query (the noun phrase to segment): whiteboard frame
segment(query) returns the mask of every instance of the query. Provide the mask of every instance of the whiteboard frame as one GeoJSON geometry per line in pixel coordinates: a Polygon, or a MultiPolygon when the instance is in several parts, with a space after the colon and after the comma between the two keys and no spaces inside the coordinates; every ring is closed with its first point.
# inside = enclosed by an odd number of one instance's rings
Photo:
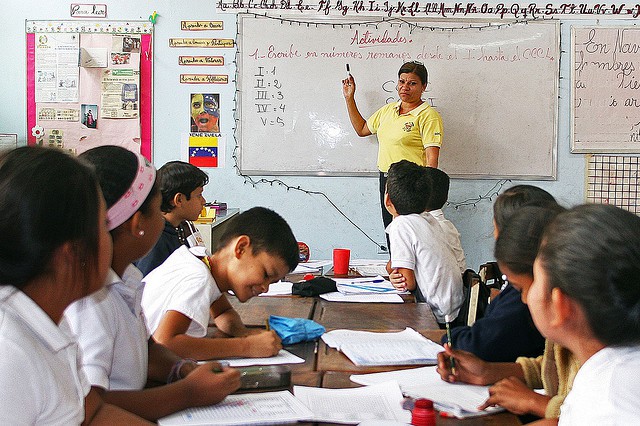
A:
{"type": "MultiPolygon", "coordinates": [[[[252,176],[323,176],[346,177],[375,177],[379,176],[379,171],[367,172],[301,171],[281,171],[259,170],[242,168],[242,101],[242,56],[243,48],[242,37],[243,19],[257,17],[287,20],[324,23],[333,22],[340,24],[345,21],[350,22],[372,23],[396,21],[407,23],[446,23],[431,17],[408,19],[387,18],[382,16],[363,16],[346,18],[341,16],[329,15],[318,18],[306,16],[302,19],[299,15],[238,13],[236,41],[237,45],[236,58],[236,131],[236,164],[239,174],[244,174],[252,176]]],[[[558,136],[560,59],[562,53],[560,45],[560,21],[554,21],[555,27],[555,39],[554,44],[557,57],[554,78],[554,84],[553,127],[551,147],[551,170],[549,175],[472,173],[466,174],[450,173],[449,177],[457,179],[484,180],[528,180],[551,181],[557,180],[558,146],[558,136]]],[[[517,19],[509,20],[476,18],[446,20],[447,26],[458,23],[467,26],[475,24],[490,24],[501,25],[518,23],[517,19]]],[[[374,134],[365,138],[375,138],[374,134]]]]}

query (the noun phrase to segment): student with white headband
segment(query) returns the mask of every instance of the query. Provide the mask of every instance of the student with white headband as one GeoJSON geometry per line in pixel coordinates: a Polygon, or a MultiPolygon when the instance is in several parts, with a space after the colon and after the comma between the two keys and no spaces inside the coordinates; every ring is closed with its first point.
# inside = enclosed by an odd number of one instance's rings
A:
{"type": "Polygon", "coordinates": [[[93,387],[99,390],[105,400],[150,420],[155,420],[184,408],[217,403],[240,386],[239,374],[236,370],[209,365],[200,366],[189,360],[183,360],[148,336],[140,302],[143,288],[141,272],[131,263],[146,254],[154,245],[163,229],[164,221],[160,208],[161,196],[155,181],[155,169],[140,155],[115,146],[100,146],[80,155],[94,166],[108,207],[107,220],[113,243],[113,259],[105,288],[93,295],[75,303],[65,311],[66,321],[77,336],[83,351],[83,366],[93,387]],[[167,382],[167,385],[143,390],[147,381],[167,382]]]}

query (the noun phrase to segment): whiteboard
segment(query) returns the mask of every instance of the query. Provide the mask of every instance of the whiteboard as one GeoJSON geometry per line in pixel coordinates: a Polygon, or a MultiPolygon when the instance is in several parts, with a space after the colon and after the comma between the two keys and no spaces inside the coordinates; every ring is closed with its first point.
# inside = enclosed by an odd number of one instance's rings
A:
{"type": "Polygon", "coordinates": [[[573,61],[571,85],[572,115],[572,152],[585,152],[636,153],[640,152],[640,76],[640,29],[620,27],[572,27],[572,41],[573,61]]]}
{"type": "Polygon", "coordinates": [[[239,62],[238,66],[239,108],[239,167],[243,173],[278,175],[368,175],[376,173],[377,143],[375,136],[359,138],[350,124],[341,87],[348,63],[357,85],[356,101],[363,116],[367,118],[386,102],[397,100],[396,85],[398,68],[407,60],[424,62],[429,72],[429,82],[423,98],[440,112],[444,123],[444,135],[439,166],[453,177],[555,179],[557,95],[559,68],[559,25],[555,22],[519,24],[455,23],[447,22],[448,29],[430,22],[382,21],[363,23],[331,20],[305,22],[240,14],[239,19],[239,62]]]}

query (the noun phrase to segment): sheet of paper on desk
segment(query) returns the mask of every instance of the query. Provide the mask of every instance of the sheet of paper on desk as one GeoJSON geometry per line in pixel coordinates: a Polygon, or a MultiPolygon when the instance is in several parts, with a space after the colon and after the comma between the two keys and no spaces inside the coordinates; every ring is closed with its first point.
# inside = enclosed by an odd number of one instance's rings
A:
{"type": "Polygon", "coordinates": [[[301,358],[283,349],[282,348],[276,356],[265,358],[235,358],[220,360],[229,363],[229,367],[243,367],[255,365],[268,365],[291,364],[304,363],[304,359],[301,358]]]}
{"type": "Polygon", "coordinates": [[[363,385],[375,385],[392,380],[397,381],[403,393],[413,398],[425,398],[433,400],[437,409],[461,418],[472,417],[491,414],[502,410],[501,408],[493,407],[483,411],[477,409],[489,396],[488,386],[471,385],[460,383],[451,384],[442,380],[435,367],[424,367],[413,369],[399,370],[380,373],[353,375],[349,378],[354,382],[363,385]]]}
{"type": "Polygon", "coordinates": [[[294,386],[294,395],[313,412],[313,420],[317,421],[350,424],[357,424],[366,420],[392,420],[409,423],[411,418],[411,412],[402,409],[402,401],[403,397],[397,382],[388,382],[376,385],[358,388],[338,389],[315,388],[298,386],[294,386]]]}
{"type": "Polygon", "coordinates": [[[343,294],[339,292],[331,292],[320,295],[320,298],[328,301],[339,302],[368,303],[403,303],[403,299],[397,294],[343,294]]]}
{"type": "Polygon", "coordinates": [[[333,330],[322,335],[322,339],[330,347],[340,350],[357,366],[411,365],[416,364],[434,364],[437,359],[437,354],[445,349],[442,346],[426,338],[410,328],[406,328],[403,332],[374,332],[347,330],[333,330]]]}
{"type": "Polygon", "coordinates": [[[374,277],[350,278],[334,278],[337,289],[340,293],[347,294],[398,294],[404,293],[394,288],[390,281],[387,280],[380,276],[374,277]]]}
{"type": "Polygon", "coordinates": [[[278,423],[293,423],[299,421],[308,420],[313,417],[313,413],[288,391],[271,392],[230,395],[217,405],[188,409],[160,419],[157,423],[162,426],[229,425],[273,424],[278,423]]]}
{"type": "Polygon", "coordinates": [[[286,281],[279,281],[269,285],[269,289],[266,293],[262,293],[258,296],[275,296],[292,295],[292,287],[293,283],[286,281]]]}

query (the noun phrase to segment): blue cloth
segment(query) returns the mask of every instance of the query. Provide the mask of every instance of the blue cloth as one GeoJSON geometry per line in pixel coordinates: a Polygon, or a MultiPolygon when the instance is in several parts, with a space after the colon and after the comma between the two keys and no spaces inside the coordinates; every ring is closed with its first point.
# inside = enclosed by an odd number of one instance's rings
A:
{"type": "Polygon", "coordinates": [[[319,338],[326,330],[323,326],[309,319],[297,318],[291,318],[271,315],[269,318],[269,327],[276,332],[282,341],[283,345],[288,345],[302,342],[315,340],[319,338]]]}
{"type": "Polygon", "coordinates": [[[178,248],[182,245],[177,229],[170,224],[169,222],[165,221],[165,227],[158,241],[148,254],[134,263],[137,268],[146,276],[150,272],[161,264],[178,248]]]}
{"type": "MultiPolygon", "coordinates": [[[[469,351],[484,360],[495,362],[514,362],[518,356],[535,357],[543,353],[545,340],[536,328],[531,317],[528,307],[522,302],[520,292],[511,285],[507,285],[505,289],[489,304],[484,316],[476,321],[472,326],[466,326],[456,327],[451,330],[453,348],[469,351]]],[[[446,334],[442,339],[442,343],[446,343],[446,334]]]]}

